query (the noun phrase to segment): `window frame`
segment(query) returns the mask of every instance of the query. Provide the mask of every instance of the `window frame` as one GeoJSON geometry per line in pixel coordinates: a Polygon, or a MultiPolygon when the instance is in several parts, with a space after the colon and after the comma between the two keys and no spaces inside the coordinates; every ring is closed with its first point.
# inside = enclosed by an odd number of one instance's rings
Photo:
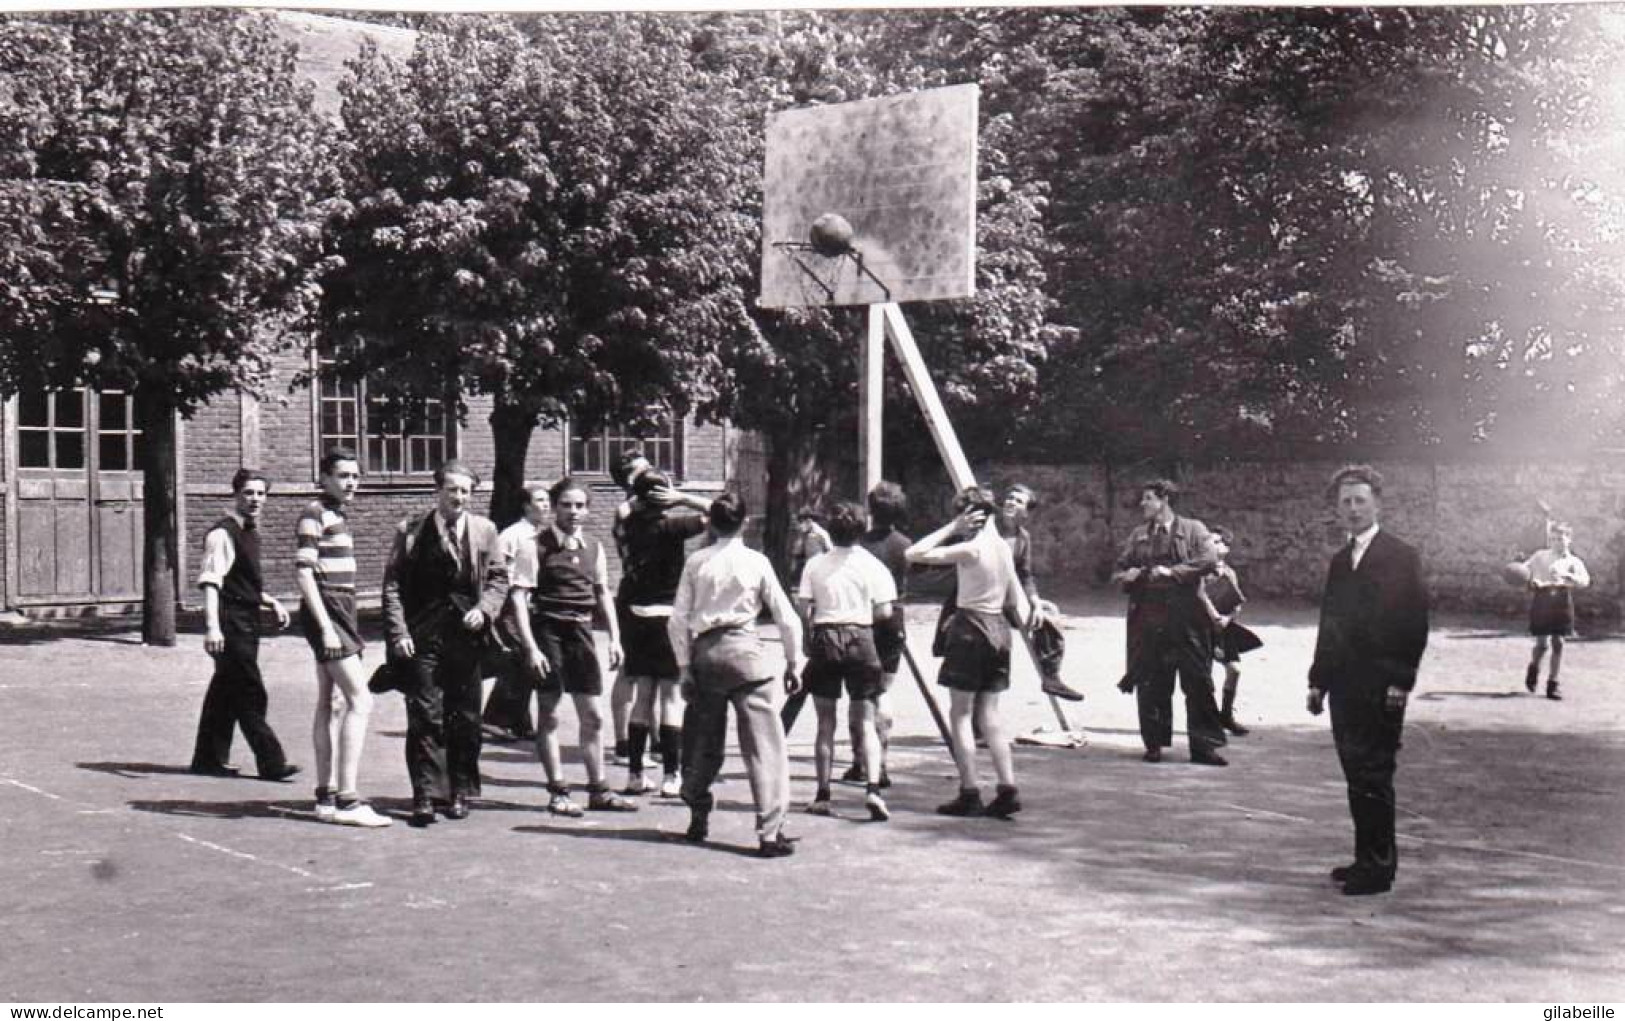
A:
{"type": "Polygon", "coordinates": [[[593,433],[586,433],[572,420],[564,424],[564,466],[566,474],[589,479],[608,479],[613,453],[606,444],[611,438],[622,444],[637,443],[645,446],[646,451],[651,442],[668,443],[671,451],[671,468],[665,468],[655,461],[656,467],[668,474],[674,483],[683,481],[686,476],[686,460],[687,424],[684,419],[674,418],[669,427],[670,437],[640,437],[627,432],[623,426],[607,424],[593,433]],[[601,469],[575,469],[575,455],[578,440],[584,443],[594,439],[600,442],[603,465],[601,469]]]}
{"type": "MultiPolygon", "coordinates": [[[[433,440],[434,434],[405,432],[376,434],[372,431],[369,406],[371,402],[364,380],[338,381],[325,376],[321,371],[326,360],[318,348],[312,348],[309,357],[313,376],[310,387],[312,420],[312,481],[319,483],[321,458],[329,447],[339,445],[338,437],[330,439],[324,428],[325,409],[329,400],[354,401],[355,433],[345,438],[342,443],[355,450],[361,470],[362,486],[414,488],[432,484],[433,473],[438,464],[419,470],[374,470],[369,468],[370,444],[376,439],[393,439],[402,444],[403,460],[410,464],[409,444],[415,439],[433,440]],[[354,386],[356,392],[350,397],[330,398],[323,390],[329,384],[354,386]]],[[[438,463],[458,457],[461,434],[450,399],[441,399],[440,409],[443,420],[444,455],[438,463]]]]}

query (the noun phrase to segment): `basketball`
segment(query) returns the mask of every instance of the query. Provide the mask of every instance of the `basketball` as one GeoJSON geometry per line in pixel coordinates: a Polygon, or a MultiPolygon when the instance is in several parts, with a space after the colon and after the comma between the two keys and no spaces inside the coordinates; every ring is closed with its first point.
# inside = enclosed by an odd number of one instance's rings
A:
{"type": "Polygon", "coordinates": [[[1507,564],[1502,570],[1502,578],[1511,586],[1520,588],[1528,586],[1531,576],[1530,571],[1523,563],[1513,562],[1507,564]]]}
{"type": "Polygon", "coordinates": [[[847,254],[850,250],[853,237],[853,228],[845,218],[835,213],[825,213],[814,221],[809,231],[809,243],[818,254],[831,257],[847,254]]]}

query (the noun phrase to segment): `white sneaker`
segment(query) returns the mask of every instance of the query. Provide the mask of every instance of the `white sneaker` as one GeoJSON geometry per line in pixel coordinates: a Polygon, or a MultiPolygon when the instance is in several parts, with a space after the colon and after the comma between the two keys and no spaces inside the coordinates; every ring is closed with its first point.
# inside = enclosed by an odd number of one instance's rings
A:
{"type": "Polygon", "coordinates": [[[887,821],[890,817],[889,809],[879,792],[866,794],[865,804],[873,821],[887,821]]]}
{"type": "Polygon", "coordinates": [[[336,804],[330,801],[317,801],[314,806],[315,816],[319,822],[329,823],[334,822],[337,809],[336,804]]]}
{"type": "Polygon", "coordinates": [[[666,773],[659,788],[659,796],[669,798],[675,798],[681,796],[681,778],[679,773],[666,773]]]}
{"type": "Polygon", "coordinates": [[[627,783],[621,793],[628,795],[641,795],[649,793],[656,789],[654,783],[641,772],[629,772],[627,783]]]}
{"type": "Polygon", "coordinates": [[[378,828],[391,826],[392,820],[375,812],[369,804],[363,801],[346,808],[335,808],[333,820],[336,824],[368,828],[378,828]]]}

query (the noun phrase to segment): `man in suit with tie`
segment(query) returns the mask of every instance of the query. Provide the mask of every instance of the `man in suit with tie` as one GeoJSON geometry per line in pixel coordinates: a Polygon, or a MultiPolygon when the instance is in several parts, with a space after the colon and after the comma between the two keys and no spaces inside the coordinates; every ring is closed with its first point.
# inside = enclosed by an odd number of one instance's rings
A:
{"type": "Polygon", "coordinates": [[[444,813],[451,820],[467,818],[469,798],[480,794],[481,696],[480,655],[490,627],[503,609],[509,586],[509,566],[493,522],[466,509],[478,479],[461,461],[451,460],[436,470],[437,507],[398,525],[383,584],[384,622],[392,659],[403,666],[400,685],[407,701],[406,759],[413,791],[412,826],[422,827],[435,823],[434,794],[443,787],[447,798],[444,813]]]}
{"type": "Polygon", "coordinates": [[[1397,868],[1394,778],[1405,709],[1428,638],[1428,598],[1417,550],[1379,527],[1382,495],[1382,476],[1370,466],[1354,465],[1335,472],[1330,488],[1336,500],[1338,518],[1350,541],[1332,558],[1326,583],[1314,659],[1309,672],[1308,710],[1318,716],[1329,697],[1334,740],[1347,784],[1349,805],[1355,829],[1355,861],[1330,873],[1346,895],[1370,895],[1389,891],[1397,868]]]}

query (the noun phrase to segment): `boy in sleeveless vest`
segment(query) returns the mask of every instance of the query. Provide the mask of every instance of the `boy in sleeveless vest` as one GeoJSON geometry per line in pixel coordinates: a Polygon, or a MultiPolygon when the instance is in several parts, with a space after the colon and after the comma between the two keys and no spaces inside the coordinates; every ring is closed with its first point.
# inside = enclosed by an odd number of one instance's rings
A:
{"type": "Polygon", "coordinates": [[[509,585],[509,570],[493,522],[466,509],[478,480],[477,476],[460,461],[450,460],[435,471],[436,507],[426,514],[399,523],[382,590],[386,634],[394,660],[402,666],[408,723],[406,760],[413,791],[412,826],[423,827],[435,823],[434,795],[445,792],[444,816],[457,821],[469,815],[468,799],[479,796],[481,657],[491,624],[504,609],[509,585]]]}
{"type": "Polygon", "coordinates": [[[604,777],[601,700],[603,680],[591,630],[595,610],[603,616],[609,631],[610,669],[619,667],[622,657],[619,629],[608,588],[607,563],[602,544],[583,533],[589,498],[587,486],[568,476],[556,482],[548,493],[554,510],[554,526],[540,531],[512,568],[512,592],[522,644],[538,680],[539,698],[536,748],[547,778],[551,813],[578,817],[582,810],[570,799],[568,785],[563,781],[558,739],[557,705],[564,694],[571,695],[578,719],[580,748],[590,791],[588,809],[603,811],[637,811],[637,806],[611,791],[604,777]]]}
{"type": "Polygon", "coordinates": [[[392,820],[376,812],[358,795],[358,772],[374,697],[361,670],[363,648],[356,616],[354,544],[345,511],[358,490],[361,468],[354,452],[346,448],[331,448],[320,462],[321,497],[304,508],[296,527],[296,580],[301,596],[301,628],[315,656],[318,687],[313,728],[317,776],[315,813],[318,820],[368,828],[388,827],[392,820]]]}
{"type": "Polygon", "coordinates": [[[202,708],[190,770],[201,775],[230,776],[237,772],[228,763],[234,729],[239,726],[256,759],[260,779],[284,782],[301,770],[287,761],[282,746],[265,718],[269,700],[257,660],[260,630],[259,611],[262,606],[275,612],[279,628],[287,628],[291,617],[279,601],[263,593],[258,526],[270,484],[260,472],[243,467],[232,478],[234,508],[205,535],[205,552],[198,583],[203,590],[206,623],[205,650],[214,658],[215,668],[202,708]]]}

